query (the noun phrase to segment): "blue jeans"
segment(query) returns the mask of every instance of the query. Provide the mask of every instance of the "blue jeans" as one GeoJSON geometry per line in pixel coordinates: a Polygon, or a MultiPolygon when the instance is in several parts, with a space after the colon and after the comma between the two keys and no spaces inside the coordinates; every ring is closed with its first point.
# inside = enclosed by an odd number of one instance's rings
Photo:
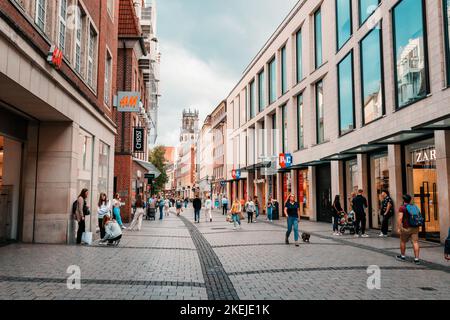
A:
{"type": "Polygon", "coordinates": [[[200,210],[196,210],[198,209],[194,210],[194,218],[197,223],[197,221],[200,222],[200,210]]]}
{"type": "Polygon", "coordinates": [[[294,230],[294,240],[297,241],[299,240],[298,220],[298,218],[296,217],[288,217],[288,221],[287,219],[288,225],[288,229],[286,233],[286,238],[289,238],[292,231],[292,227],[294,230]]]}
{"type": "Polygon", "coordinates": [[[120,226],[123,226],[123,223],[121,219],[120,210],[118,207],[114,207],[113,211],[114,215],[114,217],[120,226]]]}
{"type": "Polygon", "coordinates": [[[164,206],[159,206],[160,216],[159,220],[163,220],[163,212],[164,206]]]}
{"type": "Polygon", "coordinates": [[[256,207],[256,212],[255,210],[256,214],[255,221],[257,217],[258,219],[259,215],[259,209],[260,208],[256,207]]]}
{"type": "Polygon", "coordinates": [[[239,214],[233,214],[232,217],[233,223],[234,221],[234,225],[236,228],[237,224],[240,225],[241,225],[240,217],[239,214]]]}
{"type": "Polygon", "coordinates": [[[336,216],[334,216],[333,230],[334,232],[338,232],[339,231],[339,227],[338,222],[339,224],[340,217],[336,216]]]}
{"type": "Polygon", "coordinates": [[[273,213],[273,209],[271,207],[267,208],[267,210],[268,220],[271,221],[273,220],[272,213],[273,213]]]}

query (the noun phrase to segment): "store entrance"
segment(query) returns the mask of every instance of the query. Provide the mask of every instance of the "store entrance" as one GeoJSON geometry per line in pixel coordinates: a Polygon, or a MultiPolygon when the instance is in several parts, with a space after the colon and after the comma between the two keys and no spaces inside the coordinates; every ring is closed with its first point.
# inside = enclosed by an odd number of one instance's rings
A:
{"type": "Polygon", "coordinates": [[[433,138],[407,147],[407,173],[408,191],[414,199],[414,203],[419,207],[424,218],[425,223],[421,230],[420,236],[426,240],[440,242],[440,236],[439,212],[438,201],[437,177],[436,162],[437,156],[433,138]]]}
{"type": "Polygon", "coordinates": [[[332,214],[331,175],[331,165],[324,165],[322,166],[318,166],[316,170],[316,182],[317,190],[316,194],[317,196],[317,217],[318,221],[323,222],[332,222],[332,214]]]}

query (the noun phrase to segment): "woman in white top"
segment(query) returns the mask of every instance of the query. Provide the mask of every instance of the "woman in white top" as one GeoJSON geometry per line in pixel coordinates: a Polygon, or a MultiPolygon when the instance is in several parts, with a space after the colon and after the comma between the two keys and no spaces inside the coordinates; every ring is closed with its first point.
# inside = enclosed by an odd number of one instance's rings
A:
{"type": "Polygon", "coordinates": [[[113,216],[122,229],[126,229],[123,224],[120,213],[120,208],[122,205],[121,198],[120,200],[120,195],[117,193],[114,198],[112,203],[113,211],[113,216]]]}
{"type": "Polygon", "coordinates": [[[208,215],[211,223],[212,221],[212,201],[210,196],[208,196],[207,200],[205,202],[205,210],[206,208],[205,220],[207,223],[208,215]]]}
{"type": "Polygon", "coordinates": [[[170,201],[167,197],[164,201],[164,208],[165,216],[169,216],[170,205],[170,201]]]}
{"type": "Polygon", "coordinates": [[[105,237],[105,230],[103,221],[105,216],[110,213],[111,209],[110,203],[105,193],[101,193],[100,196],[98,204],[98,223],[100,230],[100,235],[102,239],[105,237]]]}
{"type": "Polygon", "coordinates": [[[135,207],[136,207],[136,211],[132,222],[128,229],[131,231],[136,231],[134,230],[140,231],[142,226],[142,220],[145,213],[144,208],[144,203],[142,199],[142,196],[138,194],[136,198],[135,207]]]}

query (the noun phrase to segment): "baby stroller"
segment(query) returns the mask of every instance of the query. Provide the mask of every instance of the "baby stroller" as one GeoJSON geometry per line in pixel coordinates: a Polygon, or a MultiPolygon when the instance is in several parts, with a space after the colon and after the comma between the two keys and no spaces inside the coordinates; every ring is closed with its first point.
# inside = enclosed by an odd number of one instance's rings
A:
{"type": "Polygon", "coordinates": [[[341,213],[341,214],[339,222],[340,233],[344,235],[346,231],[349,231],[352,236],[356,233],[355,226],[355,214],[352,210],[350,213],[344,213],[346,212],[341,213]]]}

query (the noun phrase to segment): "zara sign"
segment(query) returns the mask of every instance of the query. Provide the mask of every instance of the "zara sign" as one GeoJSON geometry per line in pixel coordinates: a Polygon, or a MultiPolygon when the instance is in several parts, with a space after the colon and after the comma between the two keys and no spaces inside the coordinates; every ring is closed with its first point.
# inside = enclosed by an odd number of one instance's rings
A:
{"type": "Polygon", "coordinates": [[[417,164],[435,161],[437,160],[436,150],[434,147],[432,148],[417,150],[413,153],[414,158],[414,162],[417,164]]]}

